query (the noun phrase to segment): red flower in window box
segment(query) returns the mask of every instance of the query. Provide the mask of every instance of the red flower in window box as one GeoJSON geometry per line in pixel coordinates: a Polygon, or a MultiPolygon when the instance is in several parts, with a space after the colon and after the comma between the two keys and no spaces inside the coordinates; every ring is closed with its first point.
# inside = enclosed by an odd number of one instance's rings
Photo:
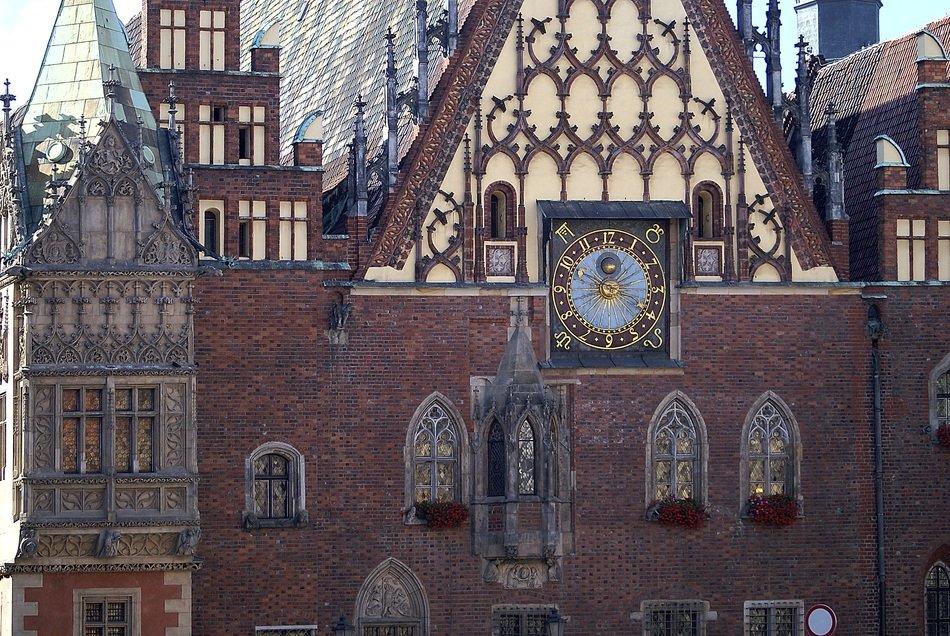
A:
{"type": "Polygon", "coordinates": [[[797,520],[799,511],[797,500],[793,497],[781,493],[767,496],[761,495],[750,497],[747,503],[747,513],[752,520],[758,523],[777,526],[787,526],[792,524],[797,520]]]}
{"type": "Polygon", "coordinates": [[[937,444],[945,448],[950,448],[950,425],[946,424],[941,424],[936,431],[937,444]]]}
{"type": "Polygon", "coordinates": [[[705,505],[692,498],[677,498],[669,497],[664,499],[656,501],[653,506],[658,522],[667,525],[675,525],[687,528],[699,528],[710,517],[705,505]]]}
{"type": "Polygon", "coordinates": [[[460,503],[448,500],[415,502],[415,514],[417,518],[425,521],[430,528],[453,528],[461,526],[468,519],[468,509],[460,503]]]}

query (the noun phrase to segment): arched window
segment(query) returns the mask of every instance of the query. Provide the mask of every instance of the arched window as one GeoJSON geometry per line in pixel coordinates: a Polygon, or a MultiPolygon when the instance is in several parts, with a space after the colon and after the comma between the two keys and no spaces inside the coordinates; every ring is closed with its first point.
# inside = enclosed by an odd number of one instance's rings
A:
{"type": "Polygon", "coordinates": [[[498,421],[494,421],[491,427],[488,438],[487,485],[487,497],[504,497],[506,490],[506,460],[505,437],[501,425],[498,421]]]}
{"type": "Polygon", "coordinates": [[[520,426],[518,432],[518,487],[520,495],[531,495],[536,494],[536,451],[534,431],[528,421],[524,421],[520,426]]]}
{"type": "Polygon", "coordinates": [[[434,392],[416,409],[408,429],[404,452],[406,465],[405,480],[404,521],[411,524],[420,522],[414,513],[416,502],[448,500],[464,503],[468,494],[469,472],[468,438],[461,415],[449,399],[440,393],[434,392]]]}
{"type": "Polygon", "coordinates": [[[694,237],[698,239],[712,239],[722,235],[722,194],[719,186],[712,182],[702,182],[695,187],[693,196],[694,232],[694,237]]]}
{"type": "Polygon", "coordinates": [[[489,239],[506,239],[511,237],[515,222],[515,192],[510,184],[503,182],[497,182],[490,185],[486,191],[486,203],[487,209],[486,228],[489,239]]]}
{"type": "Polygon", "coordinates": [[[942,425],[950,425],[950,371],[946,371],[938,377],[935,390],[936,404],[935,423],[934,430],[942,425]]]}
{"type": "Polygon", "coordinates": [[[208,251],[217,254],[219,253],[218,240],[218,226],[219,222],[216,210],[206,210],[204,214],[204,244],[208,251]]]}
{"type": "Polygon", "coordinates": [[[245,528],[295,526],[306,525],[304,466],[303,456],[290,445],[279,442],[271,442],[261,446],[252,453],[246,462],[246,484],[244,522],[245,528]]]}
{"type": "Polygon", "coordinates": [[[655,501],[671,497],[680,499],[690,498],[702,501],[706,500],[704,478],[706,459],[706,440],[705,425],[695,406],[686,395],[679,391],[674,391],[662,401],[655,412],[649,428],[647,455],[647,507],[655,501]]]}
{"type": "Polygon", "coordinates": [[[416,428],[413,447],[414,451],[414,501],[419,502],[441,500],[457,500],[459,492],[458,463],[459,444],[455,425],[441,404],[436,402],[429,407],[416,428]]]}
{"type": "Polygon", "coordinates": [[[754,404],[743,430],[742,445],[743,466],[741,476],[743,501],[753,496],[766,496],[780,494],[796,497],[801,505],[801,494],[799,490],[800,439],[797,426],[784,402],[772,392],[768,392],[754,404]]]}
{"type": "Polygon", "coordinates": [[[950,633],[950,572],[944,564],[938,562],[928,571],[926,582],[926,636],[942,636],[950,633]]]}

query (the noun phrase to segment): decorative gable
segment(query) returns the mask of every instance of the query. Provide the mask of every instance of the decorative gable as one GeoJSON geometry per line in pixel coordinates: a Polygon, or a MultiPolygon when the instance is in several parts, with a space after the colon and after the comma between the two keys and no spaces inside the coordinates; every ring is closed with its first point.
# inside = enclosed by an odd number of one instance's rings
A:
{"type": "Polygon", "coordinates": [[[701,267],[700,274],[727,280],[836,280],[828,255],[827,235],[801,184],[799,174],[768,109],[737,37],[723,5],[717,0],[561,0],[557,2],[496,0],[472,10],[459,54],[454,57],[436,94],[443,96],[409,156],[405,179],[388,207],[366,278],[439,282],[484,281],[542,281],[544,276],[543,241],[547,238],[537,201],[675,201],[687,204],[694,211],[685,245],[688,268],[701,267]]]}

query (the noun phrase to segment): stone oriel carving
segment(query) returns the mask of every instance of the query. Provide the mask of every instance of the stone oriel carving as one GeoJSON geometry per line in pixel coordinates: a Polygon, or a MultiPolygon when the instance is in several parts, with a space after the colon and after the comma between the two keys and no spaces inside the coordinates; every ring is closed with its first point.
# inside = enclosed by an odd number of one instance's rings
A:
{"type": "Polygon", "coordinates": [[[185,243],[182,237],[170,230],[166,221],[163,225],[159,226],[156,233],[142,244],[141,257],[144,264],[149,265],[192,265],[195,257],[193,249],[185,243]]]}
{"type": "Polygon", "coordinates": [[[54,468],[53,464],[54,430],[54,414],[53,410],[54,390],[52,386],[40,386],[35,389],[34,393],[32,427],[33,431],[33,468],[54,468]]]}
{"type": "Polygon", "coordinates": [[[109,176],[114,176],[120,173],[126,174],[132,172],[137,166],[127,152],[125,146],[113,131],[102,139],[88,161],[88,166],[93,170],[109,176]]]}
{"type": "Polygon", "coordinates": [[[190,528],[186,528],[180,532],[176,543],[175,554],[182,556],[193,556],[196,552],[197,546],[200,540],[201,529],[194,526],[190,528]]]}
{"type": "Polygon", "coordinates": [[[39,547],[36,555],[43,558],[64,557],[80,557],[90,555],[96,546],[97,536],[89,534],[43,534],[39,541],[39,547]]]}
{"type": "Polygon", "coordinates": [[[16,558],[31,558],[36,556],[38,547],[37,536],[36,529],[24,526],[20,530],[20,536],[16,558]]]}
{"type": "Polygon", "coordinates": [[[71,235],[68,225],[53,219],[48,229],[29,250],[26,262],[53,265],[73,264],[78,263],[83,253],[81,243],[71,235]]]}
{"type": "Polygon", "coordinates": [[[147,556],[151,557],[175,554],[174,549],[177,544],[178,535],[171,533],[139,533],[131,534],[123,533],[116,542],[114,556],[123,557],[138,557],[147,556]]]}
{"type": "Polygon", "coordinates": [[[95,554],[98,558],[110,558],[118,555],[118,546],[122,535],[118,530],[110,529],[105,529],[100,532],[96,545],[95,554]]]}
{"type": "Polygon", "coordinates": [[[484,581],[501,583],[506,589],[536,589],[541,587],[547,582],[560,580],[557,563],[541,560],[519,560],[515,561],[499,560],[486,560],[483,575],[484,581]]]}
{"type": "Polygon", "coordinates": [[[65,490],[60,493],[60,507],[65,512],[97,511],[103,509],[103,490],[78,489],[76,490],[65,490]]]}
{"type": "Polygon", "coordinates": [[[157,488],[136,488],[132,489],[124,489],[116,491],[115,502],[117,510],[159,510],[159,503],[161,499],[161,489],[157,488]]]}

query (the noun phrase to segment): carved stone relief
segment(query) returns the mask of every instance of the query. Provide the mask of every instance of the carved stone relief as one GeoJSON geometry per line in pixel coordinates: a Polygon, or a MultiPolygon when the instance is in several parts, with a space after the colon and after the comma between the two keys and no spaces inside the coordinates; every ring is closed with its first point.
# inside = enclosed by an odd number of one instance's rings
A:
{"type": "Polygon", "coordinates": [[[548,582],[560,580],[559,562],[552,559],[547,561],[543,560],[486,560],[483,577],[486,582],[494,582],[502,584],[506,589],[538,589],[548,582]]]}
{"type": "Polygon", "coordinates": [[[58,265],[75,264],[79,262],[83,254],[83,247],[81,242],[77,237],[73,236],[70,227],[67,223],[54,219],[51,223],[49,229],[45,232],[41,236],[28,251],[25,262],[50,265],[58,265]]]}
{"type": "Polygon", "coordinates": [[[130,488],[117,490],[115,497],[116,510],[157,511],[160,509],[161,495],[161,488],[130,488]]]}
{"type": "Polygon", "coordinates": [[[372,618],[391,617],[412,617],[412,607],[409,594],[401,582],[391,575],[385,575],[378,580],[371,589],[368,603],[365,610],[365,615],[372,618]]]}
{"type": "Polygon", "coordinates": [[[78,489],[62,490],[60,493],[60,509],[65,512],[83,512],[104,510],[104,486],[97,489],[78,489]]]}
{"type": "Polygon", "coordinates": [[[54,386],[39,386],[34,391],[33,411],[32,424],[34,444],[32,461],[34,469],[54,469],[54,386]]]}
{"type": "Polygon", "coordinates": [[[87,534],[43,534],[40,538],[36,556],[41,558],[62,557],[80,557],[90,555],[96,547],[97,535],[87,534]]]}
{"type": "Polygon", "coordinates": [[[170,467],[181,467],[185,466],[186,444],[185,419],[185,385],[181,384],[165,385],[164,392],[164,400],[163,404],[165,419],[165,457],[166,465],[170,467]]]}

